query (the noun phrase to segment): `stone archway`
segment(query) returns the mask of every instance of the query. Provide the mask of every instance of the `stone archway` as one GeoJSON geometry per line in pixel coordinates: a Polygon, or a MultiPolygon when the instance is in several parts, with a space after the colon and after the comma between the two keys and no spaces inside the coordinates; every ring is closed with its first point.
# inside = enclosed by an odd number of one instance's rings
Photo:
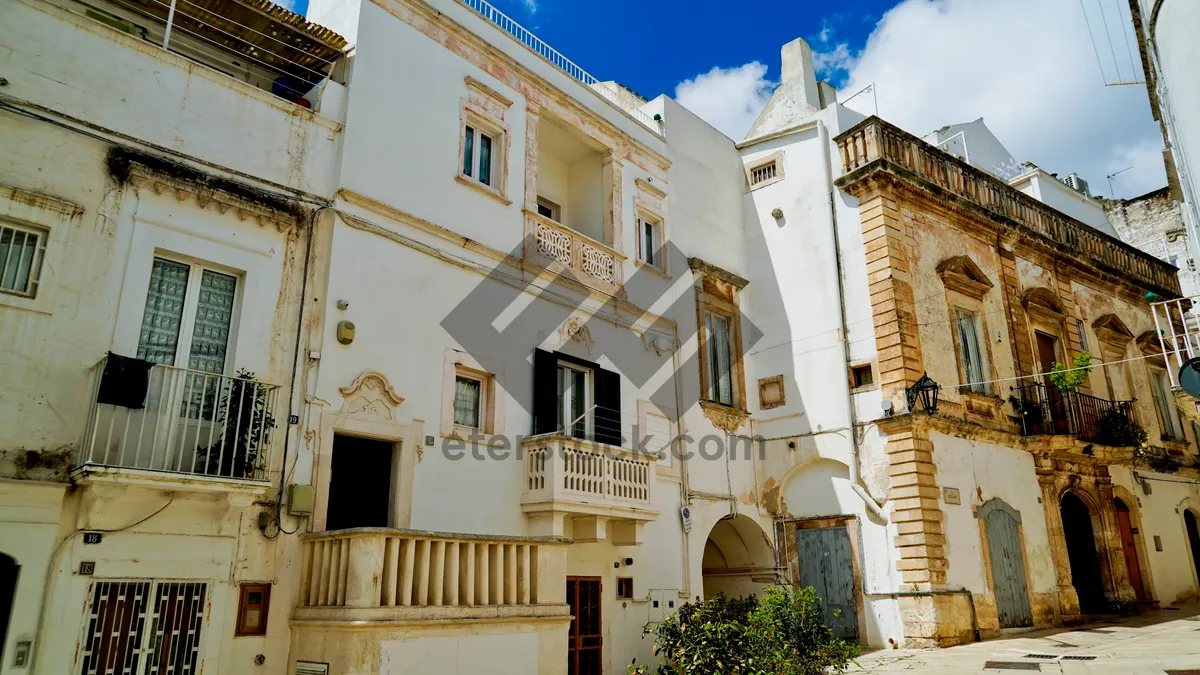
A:
{"type": "Polygon", "coordinates": [[[775,553],[768,536],[754,520],[743,514],[720,519],[713,527],[706,541],[702,561],[702,576],[704,597],[709,598],[723,592],[727,597],[740,597],[757,593],[764,587],[776,582],[775,553]]]}
{"type": "Polygon", "coordinates": [[[1081,611],[1085,614],[1102,612],[1106,605],[1104,578],[1100,562],[1100,549],[1097,545],[1095,521],[1093,511],[1085,501],[1073,492],[1067,491],[1061,496],[1060,509],[1070,567],[1072,583],[1077,595],[1081,611]]]}

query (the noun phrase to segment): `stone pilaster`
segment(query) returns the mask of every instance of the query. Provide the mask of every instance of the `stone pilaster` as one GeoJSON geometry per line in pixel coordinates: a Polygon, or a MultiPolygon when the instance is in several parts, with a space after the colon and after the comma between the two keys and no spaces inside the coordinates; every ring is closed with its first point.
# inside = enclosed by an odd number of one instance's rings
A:
{"type": "Polygon", "coordinates": [[[1001,262],[1002,284],[1002,295],[1009,319],[1009,342],[1012,348],[1018,376],[1027,376],[1033,373],[1034,356],[1030,345],[1028,324],[1021,306],[1021,291],[1015,256],[1011,248],[1002,245],[999,251],[1001,262]]]}
{"type": "Polygon", "coordinates": [[[1059,490],[1056,477],[1051,474],[1039,474],[1038,478],[1042,493],[1042,502],[1046,524],[1051,556],[1056,575],[1060,619],[1064,622],[1078,622],[1081,617],[1078,595],[1073,585],[1070,564],[1059,505],[1059,490]]]}
{"type": "Polygon", "coordinates": [[[1110,478],[1096,480],[1096,487],[1100,502],[1099,517],[1101,527],[1100,540],[1102,550],[1098,551],[1102,566],[1108,569],[1106,590],[1110,597],[1119,601],[1131,603],[1136,601],[1136,593],[1130,581],[1113,500],[1113,487],[1110,478]]]}

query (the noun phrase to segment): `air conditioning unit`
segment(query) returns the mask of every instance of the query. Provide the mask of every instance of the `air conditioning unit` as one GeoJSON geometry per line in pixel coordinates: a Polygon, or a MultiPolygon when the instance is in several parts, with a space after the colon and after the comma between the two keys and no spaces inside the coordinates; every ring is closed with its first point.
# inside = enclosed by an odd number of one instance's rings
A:
{"type": "Polygon", "coordinates": [[[1076,173],[1073,173],[1062,179],[1062,182],[1082,194],[1091,196],[1090,194],[1087,181],[1076,173]]]}

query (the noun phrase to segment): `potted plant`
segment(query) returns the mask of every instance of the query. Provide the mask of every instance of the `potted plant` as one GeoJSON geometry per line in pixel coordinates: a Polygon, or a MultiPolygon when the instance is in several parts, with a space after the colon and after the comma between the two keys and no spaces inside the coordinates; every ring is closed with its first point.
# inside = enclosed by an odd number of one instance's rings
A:
{"type": "Polygon", "coordinates": [[[1102,444],[1112,446],[1141,446],[1147,439],[1148,435],[1142,426],[1131,417],[1127,409],[1123,407],[1110,407],[1101,412],[1097,419],[1096,425],[1097,437],[1102,444]]]}
{"type": "Polygon", "coordinates": [[[1067,392],[1073,391],[1086,382],[1092,368],[1091,363],[1094,357],[1091,353],[1085,351],[1075,354],[1072,366],[1068,367],[1057,361],[1053,364],[1051,371],[1047,374],[1047,378],[1054,387],[1060,391],[1067,392]]]}
{"type": "Polygon", "coordinates": [[[241,368],[222,394],[217,410],[216,423],[222,426],[221,438],[208,447],[198,446],[194,467],[195,473],[234,478],[252,478],[266,471],[266,449],[270,447],[271,431],[276,425],[276,421],[268,406],[269,387],[257,381],[253,372],[241,368]]]}

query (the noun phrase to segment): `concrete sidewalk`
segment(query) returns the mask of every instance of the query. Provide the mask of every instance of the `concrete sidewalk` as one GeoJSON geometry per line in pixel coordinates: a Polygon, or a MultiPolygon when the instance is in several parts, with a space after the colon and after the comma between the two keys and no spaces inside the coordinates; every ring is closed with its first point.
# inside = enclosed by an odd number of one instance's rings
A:
{"type": "Polygon", "coordinates": [[[881,650],[862,655],[849,673],[868,673],[920,672],[924,675],[1021,672],[1122,675],[1200,675],[1200,606],[1193,605],[1176,611],[1161,610],[1140,616],[1099,622],[1076,628],[1063,628],[1011,635],[988,641],[937,650],[881,650]]]}

